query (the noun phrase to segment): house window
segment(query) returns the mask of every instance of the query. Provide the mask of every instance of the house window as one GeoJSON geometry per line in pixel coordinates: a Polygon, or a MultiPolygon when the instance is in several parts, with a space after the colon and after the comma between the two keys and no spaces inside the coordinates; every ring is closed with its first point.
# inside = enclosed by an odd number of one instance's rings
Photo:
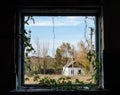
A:
{"type": "Polygon", "coordinates": [[[78,70],[78,74],[81,74],[81,70],[78,70]]]}
{"type": "Polygon", "coordinates": [[[19,36],[18,43],[18,61],[17,68],[18,66],[17,72],[18,72],[16,76],[17,81],[15,82],[17,83],[16,87],[19,88],[50,88],[55,86],[56,85],[66,85],[69,81],[72,86],[77,85],[78,89],[83,88],[87,85],[90,89],[97,87],[98,88],[102,86],[103,88],[103,83],[102,50],[102,46],[101,35],[102,37],[101,30],[101,21],[99,9],[87,9],[87,10],[83,8],[82,10],[76,9],[65,9],[67,10],[61,9],[21,9],[18,13],[18,25],[17,32],[19,36]],[[70,76],[69,74],[69,70],[71,70],[71,74],[73,74],[76,76],[70,76]],[[97,77],[92,77],[93,75],[97,77]],[[84,83],[84,85],[82,84],[80,83],[84,83]],[[93,86],[89,85],[92,84],[93,86]],[[97,72],[96,70],[97,67],[97,72]]]}
{"type": "Polygon", "coordinates": [[[71,70],[71,74],[75,75],[74,74],[74,70],[71,70]]]}

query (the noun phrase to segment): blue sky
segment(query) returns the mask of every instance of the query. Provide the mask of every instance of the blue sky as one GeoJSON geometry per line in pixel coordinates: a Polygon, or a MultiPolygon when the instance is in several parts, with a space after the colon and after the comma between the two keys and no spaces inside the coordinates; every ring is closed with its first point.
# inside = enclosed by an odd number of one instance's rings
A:
{"type": "MultiPolygon", "coordinates": [[[[46,44],[44,43],[48,44],[49,42],[49,50],[48,55],[52,56],[51,53],[51,52],[53,49],[53,39],[54,37],[53,30],[55,34],[54,45],[54,47],[55,49],[60,46],[62,42],[69,42],[72,46],[73,44],[76,48],[77,47],[77,43],[81,41],[79,40],[84,40],[85,23],[85,21],[84,23],[85,17],[83,16],[53,16],[55,17],[51,16],[34,16],[35,23],[32,22],[32,20],[29,20],[29,25],[25,25],[25,29],[27,30],[31,30],[32,31],[31,36],[31,42],[34,48],[35,46],[35,39],[39,39],[40,42],[46,44]],[[53,27],[53,18],[54,20],[54,30],[53,27]]],[[[90,19],[93,17],[89,17],[89,19],[87,19],[87,36],[89,37],[90,30],[89,27],[94,27],[95,29],[94,22],[94,21],[90,19]]]]}

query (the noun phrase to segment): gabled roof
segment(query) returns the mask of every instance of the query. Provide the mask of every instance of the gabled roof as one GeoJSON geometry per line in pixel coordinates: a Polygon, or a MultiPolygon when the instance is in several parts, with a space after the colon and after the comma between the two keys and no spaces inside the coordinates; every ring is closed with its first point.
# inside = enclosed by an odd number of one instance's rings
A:
{"type": "Polygon", "coordinates": [[[64,67],[72,67],[72,64],[74,68],[75,67],[74,64],[79,63],[79,65],[84,67],[81,63],[77,62],[75,61],[77,60],[72,60],[72,61],[67,63],[64,67]]]}
{"type": "Polygon", "coordinates": [[[72,61],[66,64],[64,67],[68,67],[75,63],[77,61],[73,60],[75,61],[72,61]]]}

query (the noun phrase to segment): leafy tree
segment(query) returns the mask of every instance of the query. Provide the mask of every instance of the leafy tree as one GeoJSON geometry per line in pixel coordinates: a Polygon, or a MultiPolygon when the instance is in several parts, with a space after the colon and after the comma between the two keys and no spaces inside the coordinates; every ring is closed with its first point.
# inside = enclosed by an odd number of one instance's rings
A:
{"type": "Polygon", "coordinates": [[[55,62],[54,66],[56,70],[56,71],[60,69],[62,69],[62,54],[60,49],[58,47],[56,50],[55,58],[55,62]]]}
{"type": "Polygon", "coordinates": [[[78,44],[78,48],[79,48],[77,53],[76,60],[76,61],[80,63],[85,67],[88,72],[90,68],[90,63],[88,57],[87,58],[88,54],[87,56],[88,51],[86,47],[84,42],[82,41],[81,40],[78,44]]]}
{"type": "Polygon", "coordinates": [[[61,52],[63,57],[69,57],[70,55],[71,48],[70,43],[66,43],[64,41],[60,47],[61,52]]]}
{"type": "Polygon", "coordinates": [[[70,43],[67,43],[63,42],[60,47],[60,49],[59,47],[62,57],[61,61],[63,62],[61,62],[63,66],[64,65],[65,65],[70,57],[71,55],[71,49],[72,51],[70,43]]]}

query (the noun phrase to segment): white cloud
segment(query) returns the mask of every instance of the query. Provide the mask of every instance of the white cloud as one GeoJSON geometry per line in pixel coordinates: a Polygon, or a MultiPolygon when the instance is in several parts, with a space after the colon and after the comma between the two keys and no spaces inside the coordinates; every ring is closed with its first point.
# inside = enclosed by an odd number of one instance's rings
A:
{"type": "Polygon", "coordinates": [[[71,19],[78,19],[78,17],[74,16],[69,16],[66,18],[71,19]]]}
{"type": "MultiPolygon", "coordinates": [[[[56,17],[54,20],[54,25],[57,26],[75,26],[81,24],[80,20],[78,20],[79,18],[72,16],[67,16],[66,18],[62,18],[64,17],[57,19],[56,17]]],[[[51,19],[47,20],[38,21],[40,20],[38,18],[37,21],[35,19],[36,22],[35,23],[29,22],[29,26],[53,26],[52,21],[51,19]]],[[[26,26],[28,26],[27,24],[26,26]]]]}
{"type": "Polygon", "coordinates": [[[28,26],[51,26],[53,24],[49,21],[41,21],[43,22],[39,22],[31,23],[30,21],[29,25],[25,25],[28,26]]]}

